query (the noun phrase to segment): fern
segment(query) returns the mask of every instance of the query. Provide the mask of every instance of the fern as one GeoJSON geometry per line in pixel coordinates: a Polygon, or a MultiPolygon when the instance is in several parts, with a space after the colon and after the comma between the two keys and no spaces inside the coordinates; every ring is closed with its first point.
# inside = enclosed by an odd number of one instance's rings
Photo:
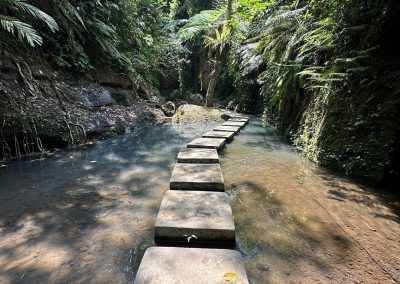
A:
{"type": "Polygon", "coordinates": [[[12,34],[17,34],[20,41],[27,41],[31,46],[40,45],[42,44],[42,38],[31,25],[25,23],[18,20],[18,19],[11,17],[0,15],[0,23],[2,28],[6,31],[12,34]]]}
{"type": "Polygon", "coordinates": [[[219,10],[205,10],[198,14],[190,18],[186,24],[178,31],[178,35],[183,41],[187,41],[192,39],[197,36],[209,30],[217,28],[220,24],[219,20],[225,11],[221,9],[219,10]]]}
{"type": "MultiPolygon", "coordinates": [[[[20,41],[26,41],[29,45],[33,46],[38,45],[42,45],[43,41],[41,36],[37,32],[31,25],[24,22],[15,17],[0,14],[0,23],[2,28],[9,33],[17,35],[20,41]]],[[[35,18],[45,23],[49,27],[52,32],[58,31],[58,26],[55,20],[50,16],[34,6],[24,1],[18,0],[0,0],[0,7],[6,7],[13,11],[20,11],[24,13],[29,14],[35,18]]]]}

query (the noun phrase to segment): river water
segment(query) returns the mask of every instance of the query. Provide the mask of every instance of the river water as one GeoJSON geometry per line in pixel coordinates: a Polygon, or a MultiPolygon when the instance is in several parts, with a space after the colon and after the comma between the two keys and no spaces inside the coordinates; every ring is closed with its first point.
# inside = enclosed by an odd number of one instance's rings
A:
{"type": "MultiPolygon", "coordinates": [[[[212,128],[212,124],[203,127],[177,128],[172,125],[154,126],[132,133],[101,141],[90,147],[59,152],[48,158],[13,162],[0,170],[0,283],[132,283],[145,248],[153,245],[153,228],[157,212],[164,193],[169,187],[170,174],[180,148],[185,146],[191,139],[212,128]]],[[[221,165],[234,214],[237,233],[237,248],[244,257],[249,278],[252,283],[393,283],[400,280],[400,222],[397,211],[400,206],[398,199],[318,167],[301,156],[271,127],[255,118],[221,153],[221,165]]]]}

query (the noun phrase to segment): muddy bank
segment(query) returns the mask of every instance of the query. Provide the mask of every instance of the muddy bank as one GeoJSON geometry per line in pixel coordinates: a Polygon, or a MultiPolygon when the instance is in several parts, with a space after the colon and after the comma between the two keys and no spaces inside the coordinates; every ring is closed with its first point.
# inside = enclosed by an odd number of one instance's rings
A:
{"type": "Polygon", "coordinates": [[[111,135],[133,131],[141,125],[162,122],[165,118],[161,108],[164,101],[157,91],[144,83],[134,84],[127,76],[103,71],[94,71],[90,74],[84,74],[61,72],[46,66],[29,66],[6,60],[2,60],[0,66],[0,160],[47,150],[85,143],[89,140],[107,137],[111,135]]]}

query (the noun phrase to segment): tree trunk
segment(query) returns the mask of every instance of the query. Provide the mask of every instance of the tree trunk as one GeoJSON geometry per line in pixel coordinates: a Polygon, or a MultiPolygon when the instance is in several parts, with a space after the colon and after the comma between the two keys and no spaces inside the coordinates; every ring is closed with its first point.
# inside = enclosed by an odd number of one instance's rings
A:
{"type": "Polygon", "coordinates": [[[223,67],[225,66],[228,57],[229,51],[229,47],[225,46],[221,53],[220,53],[214,68],[210,75],[210,78],[209,83],[207,88],[206,101],[206,107],[212,107],[213,105],[213,100],[215,89],[223,67]]]}
{"type": "MultiPolygon", "coordinates": [[[[220,53],[216,55],[217,59],[216,65],[210,75],[210,78],[207,90],[206,98],[206,102],[205,106],[208,107],[213,107],[213,99],[216,86],[217,83],[220,76],[220,74],[227,60],[229,52],[229,47],[227,44],[220,53]]],[[[228,0],[227,7],[227,12],[226,17],[228,24],[229,27],[230,25],[229,20],[230,22],[232,15],[232,6],[233,0],[228,0]]]]}
{"type": "Polygon", "coordinates": [[[207,90],[206,99],[206,107],[213,107],[213,100],[215,88],[217,83],[222,69],[223,63],[220,61],[218,61],[215,67],[211,73],[209,82],[207,90]]]}

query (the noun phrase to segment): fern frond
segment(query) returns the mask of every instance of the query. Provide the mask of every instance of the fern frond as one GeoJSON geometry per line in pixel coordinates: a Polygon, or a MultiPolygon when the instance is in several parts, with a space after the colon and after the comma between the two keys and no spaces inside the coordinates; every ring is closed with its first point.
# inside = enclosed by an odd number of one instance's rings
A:
{"type": "Polygon", "coordinates": [[[80,26],[84,28],[86,28],[85,24],[80,14],[76,8],[72,5],[71,5],[70,1],[66,0],[58,0],[56,2],[60,11],[65,17],[67,19],[76,26],[80,26]],[[76,21],[77,19],[78,23],[77,25],[76,21]]]}
{"type": "Polygon", "coordinates": [[[14,8],[27,13],[40,20],[46,24],[50,29],[53,33],[54,32],[58,30],[58,26],[54,18],[42,11],[36,7],[24,1],[20,0],[3,0],[14,8]]]}
{"type": "Polygon", "coordinates": [[[17,18],[0,15],[0,23],[2,28],[6,31],[12,34],[17,34],[19,39],[22,41],[26,40],[31,46],[40,45],[43,43],[42,38],[32,27],[32,26],[26,23],[19,21],[17,18]]]}
{"type": "Polygon", "coordinates": [[[187,23],[178,31],[178,36],[184,41],[190,40],[204,32],[218,26],[218,22],[219,18],[223,15],[223,10],[205,10],[200,13],[195,15],[189,19],[187,23]]]}

